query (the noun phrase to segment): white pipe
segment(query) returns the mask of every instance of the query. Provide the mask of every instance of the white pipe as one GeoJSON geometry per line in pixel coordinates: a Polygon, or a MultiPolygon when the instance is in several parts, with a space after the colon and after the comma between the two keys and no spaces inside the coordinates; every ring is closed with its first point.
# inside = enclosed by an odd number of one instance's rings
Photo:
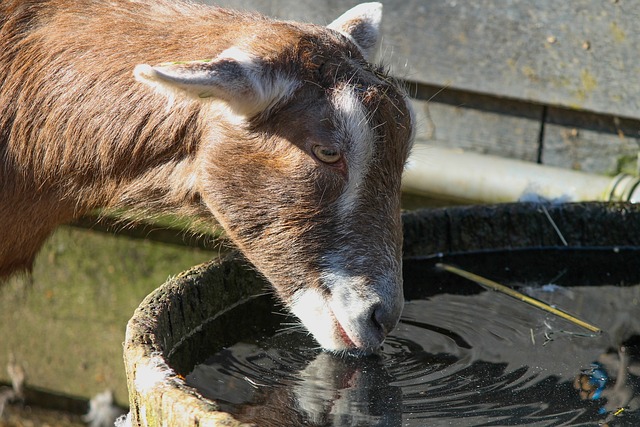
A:
{"type": "Polygon", "coordinates": [[[417,143],[414,147],[403,176],[403,190],[410,193],[419,194],[441,199],[471,203],[475,202],[494,203],[520,201],[534,196],[540,198],[570,202],[583,201],[640,201],[640,179],[627,175],[619,175],[614,178],[494,156],[470,153],[459,150],[444,149],[417,143]]]}

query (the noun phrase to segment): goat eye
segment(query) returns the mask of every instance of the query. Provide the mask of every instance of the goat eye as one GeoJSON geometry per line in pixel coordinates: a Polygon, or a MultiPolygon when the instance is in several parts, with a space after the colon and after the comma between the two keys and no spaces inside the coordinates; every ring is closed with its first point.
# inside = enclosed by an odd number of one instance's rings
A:
{"type": "Polygon", "coordinates": [[[315,145],[311,148],[313,153],[321,162],[329,164],[335,163],[341,159],[341,153],[337,149],[326,146],[320,145],[315,145]]]}

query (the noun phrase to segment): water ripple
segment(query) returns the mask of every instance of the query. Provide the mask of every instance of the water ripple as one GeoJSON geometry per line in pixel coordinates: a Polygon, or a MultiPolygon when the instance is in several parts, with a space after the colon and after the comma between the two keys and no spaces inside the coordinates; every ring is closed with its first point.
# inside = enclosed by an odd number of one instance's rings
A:
{"type": "Polygon", "coordinates": [[[231,412],[241,420],[264,426],[501,426],[512,425],[545,426],[640,425],[640,286],[605,286],[573,287],[565,293],[562,288],[544,288],[528,284],[528,292],[590,320],[607,332],[597,337],[588,338],[574,332],[571,325],[492,292],[462,295],[443,293],[407,303],[401,322],[383,346],[379,355],[364,358],[342,357],[312,349],[317,345],[306,334],[285,330],[256,339],[243,340],[214,354],[204,363],[197,365],[186,380],[204,396],[217,401],[223,410],[231,412]]]}

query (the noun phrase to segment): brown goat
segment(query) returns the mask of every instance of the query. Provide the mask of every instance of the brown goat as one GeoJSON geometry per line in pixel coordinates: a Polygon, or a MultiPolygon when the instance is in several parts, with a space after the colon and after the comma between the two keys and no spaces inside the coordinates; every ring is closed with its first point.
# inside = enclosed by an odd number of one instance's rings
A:
{"type": "Polygon", "coordinates": [[[30,268],[39,249],[55,227],[97,208],[122,208],[149,213],[167,212],[214,217],[242,252],[272,284],[281,299],[326,349],[372,351],[395,325],[402,309],[400,182],[412,135],[411,114],[404,95],[383,71],[367,62],[378,44],[381,5],[374,3],[357,6],[327,27],[271,20],[266,17],[178,1],[158,0],[2,0],[0,8],[0,277],[30,268]]]}

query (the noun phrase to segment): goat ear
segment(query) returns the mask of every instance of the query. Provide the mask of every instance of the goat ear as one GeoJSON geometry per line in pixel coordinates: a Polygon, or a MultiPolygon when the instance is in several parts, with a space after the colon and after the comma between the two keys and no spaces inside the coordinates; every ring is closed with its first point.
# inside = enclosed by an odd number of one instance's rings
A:
{"type": "Polygon", "coordinates": [[[377,2],[372,3],[363,3],[349,10],[330,24],[329,23],[328,28],[338,31],[353,41],[360,49],[363,55],[367,61],[371,61],[377,50],[381,35],[382,4],[377,2]]]}
{"type": "Polygon", "coordinates": [[[292,81],[269,71],[266,65],[237,48],[230,48],[211,60],[205,60],[169,63],[152,66],[145,64],[136,65],[134,75],[137,80],[150,86],[157,91],[166,95],[171,99],[185,95],[192,98],[201,99],[211,98],[225,102],[236,113],[248,117],[258,114],[293,92],[295,85],[292,81]]]}

